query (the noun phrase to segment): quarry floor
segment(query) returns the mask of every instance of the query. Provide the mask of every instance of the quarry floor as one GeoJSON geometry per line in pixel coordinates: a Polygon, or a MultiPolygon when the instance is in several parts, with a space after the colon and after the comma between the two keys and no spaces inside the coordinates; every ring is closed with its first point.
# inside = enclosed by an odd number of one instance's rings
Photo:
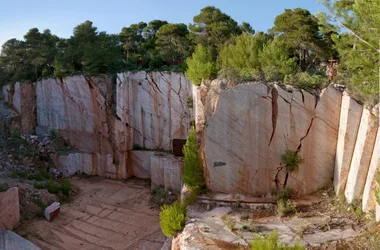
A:
{"type": "Polygon", "coordinates": [[[124,182],[97,177],[81,178],[75,177],[70,180],[77,190],[77,194],[73,201],[67,204],[63,204],[59,215],[54,221],[50,222],[44,219],[34,220],[23,225],[19,228],[18,233],[34,243],[43,249],[52,250],[71,249],[105,249],[156,250],[161,248],[164,243],[165,238],[160,229],[158,216],[159,210],[158,206],[154,206],[151,202],[149,182],[143,180],[133,179],[124,182]]]}

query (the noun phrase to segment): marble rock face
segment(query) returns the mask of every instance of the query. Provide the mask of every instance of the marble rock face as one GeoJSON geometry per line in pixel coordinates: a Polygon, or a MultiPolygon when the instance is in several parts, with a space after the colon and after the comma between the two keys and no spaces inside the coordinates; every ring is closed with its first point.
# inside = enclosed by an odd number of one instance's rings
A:
{"type": "Polygon", "coordinates": [[[116,114],[131,130],[132,135],[131,138],[132,144],[137,147],[151,149],[160,149],[171,150],[171,141],[174,139],[185,139],[190,126],[191,116],[191,112],[187,105],[187,99],[192,97],[192,84],[181,74],[172,74],[157,72],[148,73],[144,72],[139,72],[135,73],[126,73],[118,74],[116,91],[117,101],[116,114]]]}
{"type": "MultiPolygon", "coordinates": [[[[191,112],[187,105],[187,101],[192,92],[192,85],[182,74],[154,72],[155,73],[136,72],[138,73],[124,73],[118,74],[115,80],[107,77],[96,77],[74,76],[61,79],[48,79],[37,82],[36,87],[37,125],[36,130],[37,134],[48,134],[51,130],[56,130],[76,148],[79,152],[58,158],[60,170],[66,174],[71,174],[77,171],[117,178],[127,178],[133,174],[133,165],[130,151],[134,148],[159,149],[171,150],[171,139],[185,139],[190,126],[191,112]]],[[[3,88],[4,93],[11,92],[7,89],[3,88]]]]}
{"type": "Polygon", "coordinates": [[[167,189],[171,189],[177,192],[180,192],[182,187],[182,179],[181,179],[183,172],[183,162],[182,157],[175,157],[171,155],[157,153],[151,157],[151,184],[152,190],[162,185],[167,189]]]}
{"type": "Polygon", "coordinates": [[[353,154],[357,135],[360,123],[362,112],[362,106],[349,96],[346,93],[342,98],[338,136],[337,148],[335,160],[334,181],[334,188],[337,194],[344,192],[346,184],[351,161],[353,154]]]}
{"type": "Polygon", "coordinates": [[[304,91],[294,90],[291,94],[275,85],[259,83],[252,83],[244,84],[228,89],[220,89],[222,82],[214,80],[208,93],[206,99],[206,118],[204,136],[204,148],[206,171],[206,181],[211,191],[230,193],[242,193],[254,195],[266,195],[276,188],[276,184],[281,185],[284,181],[284,171],[279,171],[281,155],[288,149],[298,150],[305,159],[298,172],[290,175],[287,185],[301,194],[311,193],[329,184],[333,177],[339,120],[341,93],[332,87],[325,89],[318,98],[304,91]]]}
{"type": "Polygon", "coordinates": [[[376,138],[377,128],[377,121],[368,109],[363,109],[361,120],[355,145],[354,152],[352,157],[348,176],[345,191],[345,196],[348,203],[354,202],[354,199],[360,199],[362,195],[366,181],[367,177],[374,147],[376,138]]]}

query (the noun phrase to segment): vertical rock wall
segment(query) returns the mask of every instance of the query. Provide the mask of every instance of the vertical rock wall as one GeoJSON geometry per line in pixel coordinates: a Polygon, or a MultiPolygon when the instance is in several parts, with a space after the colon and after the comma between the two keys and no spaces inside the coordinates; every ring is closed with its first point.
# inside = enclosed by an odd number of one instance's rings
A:
{"type": "Polygon", "coordinates": [[[117,99],[116,113],[118,118],[130,129],[131,133],[130,139],[134,147],[150,149],[159,149],[170,150],[172,146],[171,143],[173,139],[185,139],[190,126],[191,117],[191,113],[187,105],[187,99],[192,96],[192,84],[181,74],[170,74],[159,72],[145,73],[147,72],[138,72],[136,73],[126,73],[118,74],[117,79],[116,99],[117,99]]]}
{"type": "Polygon", "coordinates": [[[46,134],[55,129],[76,148],[77,152],[62,156],[54,156],[53,161],[68,176],[78,171],[93,175],[99,175],[114,178],[126,178],[133,175],[143,178],[150,178],[158,185],[162,184],[180,189],[182,167],[180,159],[157,156],[153,151],[134,151],[132,149],[171,150],[172,139],[185,139],[192,119],[194,119],[201,149],[201,156],[205,165],[206,182],[212,192],[241,193],[259,196],[268,195],[273,189],[282,187],[286,174],[280,163],[281,156],[287,149],[298,150],[305,160],[298,172],[290,175],[287,184],[299,194],[308,194],[328,185],[333,181],[337,194],[344,194],[349,202],[361,198],[363,210],[367,211],[376,209],[374,194],[377,187],[376,175],[379,171],[380,142],[378,118],[347,95],[330,86],[317,95],[296,89],[284,90],[276,85],[265,83],[248,83],[229,88],[223,81],[216,80],[195,88],[182,74],[155,72],[119,73],[116,78],[74,76],[61,79],[46,79],[33,84],[16,84],[3,86],[0,113],[18,127],[24,133],[46,134]],[[188,107],[188,97],[193,97],[193,108],[188,107]]]}
{"type": "Polygon", "coordinates": [[[333,183],[337,194],[344,194],[348,202],[358,199],[362,200],[363,211],[375,210],[378,205],[375,200],[375,189],[380,188],[376,182],[376,175],[380,170],[380,141],[378,117],[351,98],[344,92],[343,94],[332,86],[325,89],[318,95],[313,95],[305,91],[295,89],[287,91],[272,84],[260,83],[246,83],[228,89],[223,81],[215,80],[210,83],[204,83],[194,89],[194,114],[198,136],[200,140],[201,152],[205,167],[205,174],[207,185],[211,191],[229,193],[242,193],[259,196],[267,195],[273,190],[281,187],[284,182],[284,172],[280,163],[281,155],[288,149],[299,151],[305,160],[298,172],[291,174],[287,186],[293,188],[299,195],[312,193],[333,183]]]}
{"type": "Polygon", "coordinates": [[[10,112],[6,115],[3,114],[3,118],[12,118],[9,125],[11,130],[16,129],[25,134],[30,134],[34,133],[34,129],[36,125],[36,109],[35,92],[34,85],[30,83],[26,83],[22,84],[18,82],[13,85],[7,85],[3,86],[2,92],[3,104],[10,112]]]}
{"type": "MultiPolygon", "coordinates": [[[[277,187],[283,186],[285,170],[281,170],[280,160],[281,156],[287,149],[298,150],[305,159],[305,162],[297,173],[291,175],[287,184],[300,194],[307,194],[315,191],[327,185],[332,181],[335,157],[337,134],[339,123],[339,116],[341,93],[332,87],[325,89],[318,99],[307,92],[296,90],[290,93],[274,85],[259,83],[251,83],[239,85],[233,88],[217,91],[218,87],[223,88],[223,82],[216,80],[210,84],[210,89],[207,94],[204,108],[206,120],[205,124],[203,142],[208,186],[213,191],[231,193],[244,193],[254,195],[267,195],[277,187]]],[[[195,113],[196,118],[201,115],[195,113]]]]}
{"type": "Polygon", "coordinates": [[[58,79],[45,79],[33,84],[17,84],[4,86],[2,93],[3,97],[4,114],[9,114],[19,127],[21,132],[31,134],[35,131],[37,135],[49,134],[53,130],[57,131],[78,151],[62,155],[55,155],[51,157],[58,168],[66,175],[71,175],[79,171],[92,175],[97,175],[115,178],[126,178],[134,174],[132,166],[134,155],[130,152],[134,147],[150,149],[171,150],[172,139],[185,139],[190,126],[191,113],[186,104],[188,99],[192,92],[192,84],[181,74],[156,72],[150,73],[138,72],[136,73],[123,73],[114,78],[103,76],[96,77],[74,76],[58,79]]]}

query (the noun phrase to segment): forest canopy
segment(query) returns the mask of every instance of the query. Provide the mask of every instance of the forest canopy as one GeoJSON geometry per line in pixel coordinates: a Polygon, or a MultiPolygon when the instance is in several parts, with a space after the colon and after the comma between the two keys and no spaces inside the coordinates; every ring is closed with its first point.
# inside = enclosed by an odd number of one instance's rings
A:
{"type": "Polygon", "coordinates": [[[380,2],[376,0],[343,0],[333,1],[325,0],[321,2],[327,7],[328,13],[321,12],[314,15],[304,8],[287,9],[275,18],[273,27],[266,32],[255,32],[254,25],[246,22],[238,23],[230,16],[214,6],[207,6],[194,16],[192,23],[188,25],[181,23],[169,23],[164,20],[153,20],[148,23],[140,22],[124,27],[119,34],[109,34],[98,30],[90,20],[75,26],[71,38],[61,38],[46,30],[41,31],[36,28],[29,29],[23,40],[11,39],[3,44],[0,56],[0,85],[20,81],[34,81],[46,77],[63,77],[76,74],[93,75],[135,70],[153,70],[182,71],[197,86],[205,79],[222,78],[238,82],[252,80],[276,81],[306,89],[322,88],[330,82],[335,75],[333,82],[345,85],[352,95],[359,100],[372,104],[379,103],[380,33],[380,2]],[[332,59],[337,63],[337,73],[332,75],[330,65],[332,59]]]}

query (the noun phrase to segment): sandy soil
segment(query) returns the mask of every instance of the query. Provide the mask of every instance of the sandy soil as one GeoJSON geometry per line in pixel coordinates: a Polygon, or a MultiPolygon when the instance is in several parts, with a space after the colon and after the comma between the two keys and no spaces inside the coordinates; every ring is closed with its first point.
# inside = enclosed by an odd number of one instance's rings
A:
{"type": "Polygon", "coordinates": [[[77,177],[70,180],[71,182],[79,191],[74,200],[68,204],[62,205],[60,214],[53,222],[49,222],[43,219],[39,220],[35,220],[19,228],[18,233],[42,248],[51,250],[64,249],[114,249],[159,250],[164,243],[165,238],[160,229],[158,216],[159,208],[151,203],[150,198],[150,190],[149,183],[145,181],[134,179],[123,182],[98,177],[82,178],[77,177]]]}

